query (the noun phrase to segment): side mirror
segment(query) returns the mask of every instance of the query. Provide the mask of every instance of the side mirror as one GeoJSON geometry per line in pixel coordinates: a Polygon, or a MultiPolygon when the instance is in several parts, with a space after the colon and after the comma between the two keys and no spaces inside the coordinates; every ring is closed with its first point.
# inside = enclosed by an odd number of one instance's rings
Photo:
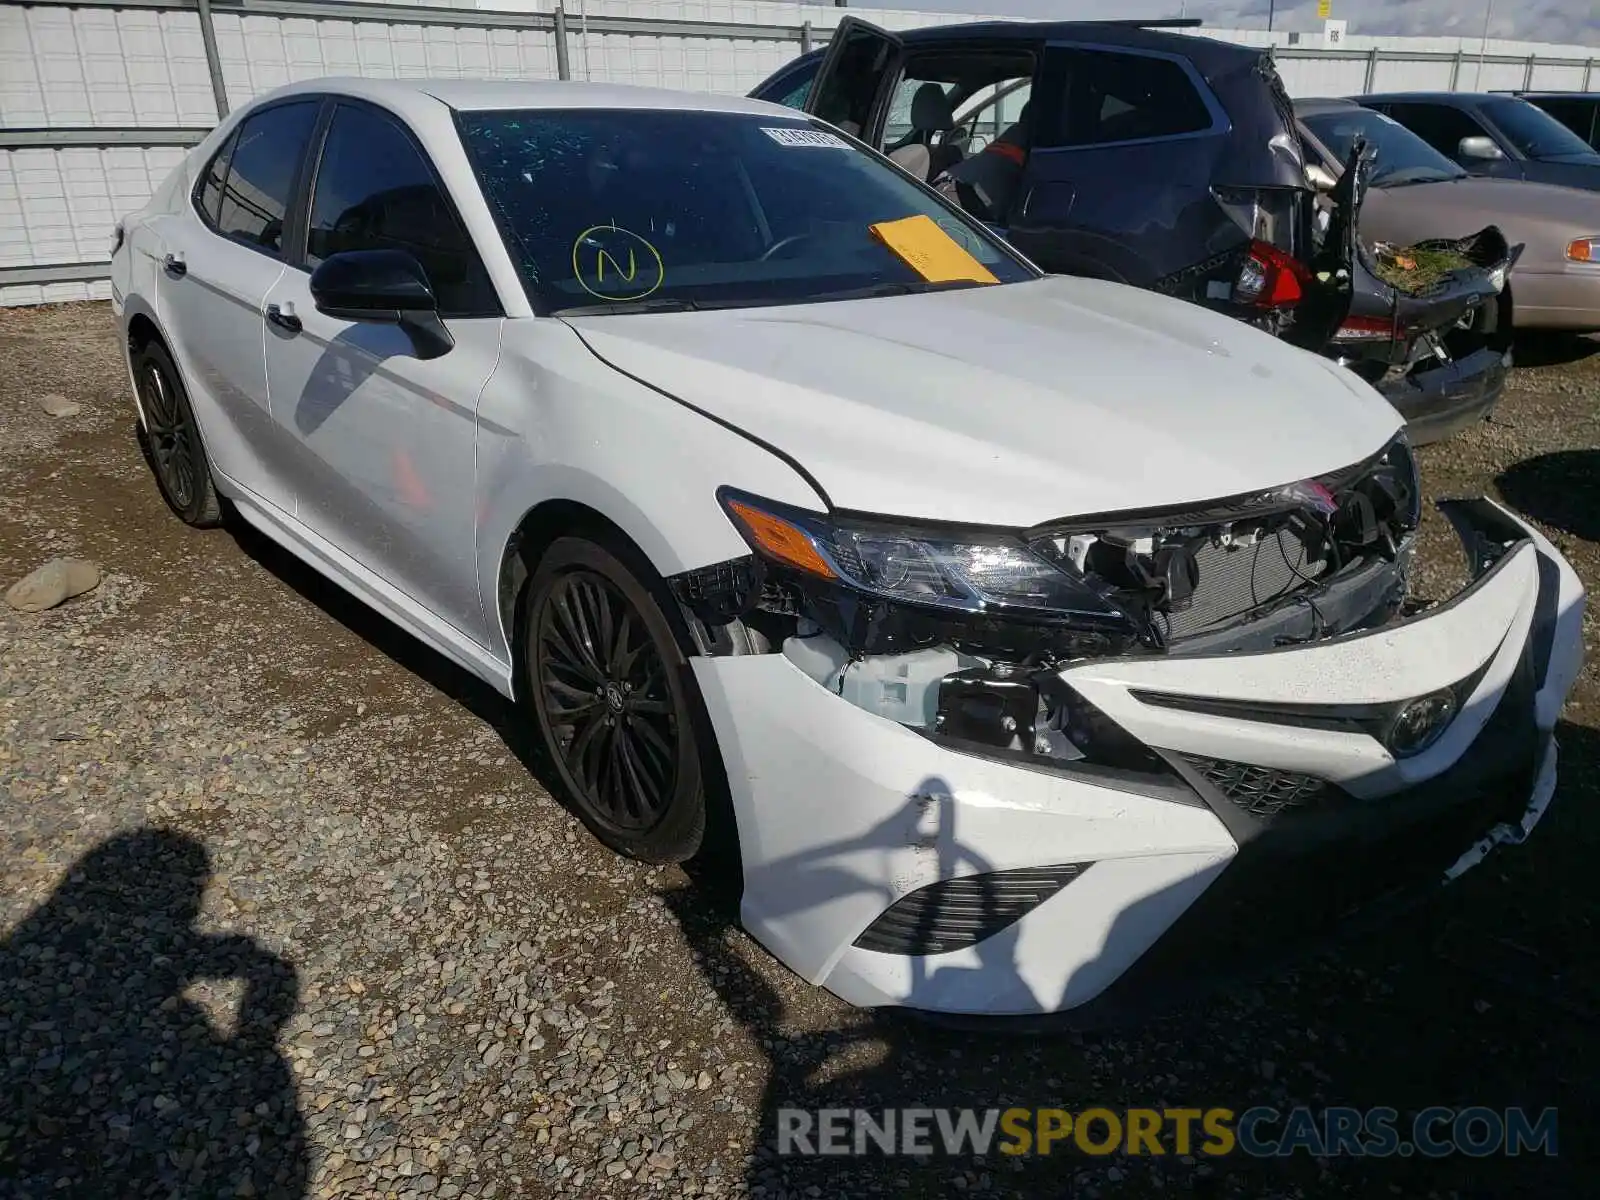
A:
{"type": "Polygon", "coordinates": [[[1305,168],[1306,177],[1310,185],[1318,192],[1330,192],[1337,184],[1336,177],[1322,165],[1315,163],[1308,163],[1305,168]]]}
{"type": "Polygon", "coordinates": [[[454,346],[453,338],[438,316],[436,299],[421,264],[408,252],[384,249],[336,253],[323,260],[310,275],[309,288],[318,311],[338,319],[397,324],[409,334],[419,359],[439,358],[454,346]]]}
{"type": "Polygon", "coordinates": [[[1505,154],[1492,138],[1485,136],[1470,136],[1461,139],[1458,145],[1458,158],[1492,161],[1503,159],[1505,154]]]}

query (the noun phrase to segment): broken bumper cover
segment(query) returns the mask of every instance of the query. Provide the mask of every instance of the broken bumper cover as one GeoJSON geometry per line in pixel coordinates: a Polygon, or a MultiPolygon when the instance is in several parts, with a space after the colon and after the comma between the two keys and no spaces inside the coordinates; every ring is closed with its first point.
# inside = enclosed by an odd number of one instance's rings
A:
{"type": "Polygon", "coordinates": [[[1583,590],[1571,568],[1540,534],[1487,500],[1450,510],[1477,568],[1477,579],[1452,601],[1404,622],[1307,645],[1233,655],[1101,659],[1066,668],[1060,677],[1172,768],[1148,773],[1062,764],[1042,766],[962,750],[851,705],[774,653],[692,660],[722,754],[738,824],[745,882],[741,917],[751,933],[798,974],[859,1006],[902,1006],[941,1014],[1034,1016],[1133,1005],[1166,980],[1224,968],[1223,959],[1299,941],[1408,885],[1441,883],[1501,843],[1521,841],[1543,813],[1554,787],[1554,726],[1581,663],[1583,590]],[[1433,694],[1454,688],[1460,704],[1435,741],[1409,757],[1396,757],[1361,715],[1433,694]]]}
{"type": "Polygon", "coordinates": [[[1511,350],[1501,351],[1486,347],[1452,362],[1417,369],[1378,384],[1378,389],[1407,421],[1407,434],[1413,445],[1425,445],[1441,440],[1486,418],[1500,398],[1511,367],[1511,350]]]}

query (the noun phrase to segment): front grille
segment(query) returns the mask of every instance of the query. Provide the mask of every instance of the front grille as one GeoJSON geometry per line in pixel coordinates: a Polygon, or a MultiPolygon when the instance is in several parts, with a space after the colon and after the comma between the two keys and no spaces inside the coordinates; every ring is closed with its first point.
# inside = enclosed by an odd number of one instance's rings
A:
{"type": "Polygon", "coordinates": [[[1314,808],[1343,793],[1315,776],[1185,753],[1181,757],[1232,802],[1249,814],[1265,822],[1270,822],[1293,810],[1314,808]]]}
{"type": "Polygon", "coordinates": [[[1190,605],[1181,611],[1154,614],[1157,627],[1167,640],[1181,638],[1239,616],[1284,597],[1328,570],[1325,558],[1310,559],[1303,539],[1290,527],[1283,525],[1252,546],[1224,546],[1212,538],[1194,551],[1198,579],[1190,605]]]}
{"type": "Polygon", "coordinates": [[[1063,889],[1090,865],[1082,863],[971,875],[931,884],[907,894],[879,916],[854,942],[856,947],[886,953],[905,955],[931,955],[968,947],[999,933],[1063,889]]]}

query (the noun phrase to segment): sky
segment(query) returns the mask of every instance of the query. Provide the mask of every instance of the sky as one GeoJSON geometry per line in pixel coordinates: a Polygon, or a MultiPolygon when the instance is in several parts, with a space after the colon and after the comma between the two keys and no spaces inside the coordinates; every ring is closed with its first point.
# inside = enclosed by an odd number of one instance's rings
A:
{"type": "MultiPolygon", "coordinates": [[[[1332,0],[1332,17],[1347,20],[1350,35],[1422,35],[1477,38],[1483,34],[1485,11],[1489,12],[1489,37],[1600,46],[1600,4],[1592,0],[1458,0],[1332,0]]],[[[1266,29],[1269,0],[850,0],[851,7],[905,7],[928,11],[978,12],[1039,18],[1088,19],[1177,16],[1182,8],[1186,16],[1202,18],[1207,26],[1222,29],[1266,29]]],[[[1315,0],[1275,0],[1274,30],[1318,32],[1323,28],[1315,0]]]]}

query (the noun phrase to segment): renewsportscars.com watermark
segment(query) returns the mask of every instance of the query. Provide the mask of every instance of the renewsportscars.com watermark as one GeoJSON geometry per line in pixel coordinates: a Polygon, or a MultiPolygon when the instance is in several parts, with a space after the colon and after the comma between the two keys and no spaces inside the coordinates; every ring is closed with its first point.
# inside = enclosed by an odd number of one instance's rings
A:
{"type": "Polygon", "coordinates": [[[957,1108],[819,1109],[781,1108],[777,1111],[777,1150],[782,1155],[984,1155],[994,1152],[1012,1156],[1075,1153],[1091,1155],[1180,1155],[1285,1157],[1300,1153],[1318,1157],[1557,1155],[1557,1109],[1547,1108],[1535,1114],[1521,1108],[1431,1107],[1404,1118],[1395,1108],[1276,1108],[1257,1106],[1240,1111],[1224,1108],[1055,1108],[961,1109],[957,1108]]]}

